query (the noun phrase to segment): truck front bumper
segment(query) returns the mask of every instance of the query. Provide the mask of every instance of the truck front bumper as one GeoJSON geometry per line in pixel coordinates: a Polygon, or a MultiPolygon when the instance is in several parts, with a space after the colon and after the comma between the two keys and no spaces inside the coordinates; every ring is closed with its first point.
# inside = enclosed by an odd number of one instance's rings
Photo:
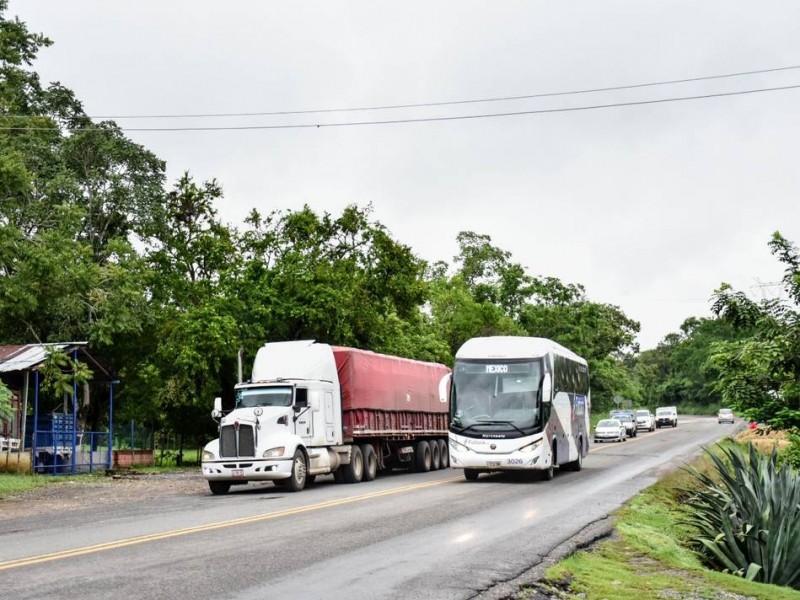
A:
{"type": "Polygon", "coordinates": [[[240,458],[232,460],[205,461],[201,463],[203,476],[207,480],[241,481],[241,482],[285,479],[291,477],[293,460],[289,457],[285,459],[244,459],[240,458]]]}

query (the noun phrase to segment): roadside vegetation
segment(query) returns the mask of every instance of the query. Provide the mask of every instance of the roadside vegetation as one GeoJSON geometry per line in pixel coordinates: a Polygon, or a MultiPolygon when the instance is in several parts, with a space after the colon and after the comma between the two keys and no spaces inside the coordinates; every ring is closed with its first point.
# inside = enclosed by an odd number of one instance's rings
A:
{"type": "MultiPolygon", "coordinates": [[[[186,464],[194,450],[217,435],[209,413],[215,395],[229,407],[237,374],[236,355],[241,347],[248,365],[263,342],[304,339],[451,364],[455,350],[471,336],[525,335],[549,337],[588,359],[594,416],[606,415],[619,397],[636,407],[676,406],[681,414],[713,414],[721,405],[734,409],[739,416],[789,432],[800,425],[800,258],[795,247],[776,231],[768,247],[786,269],[783,282],[787,300],[754,301],[723,283],[714,294],[709,318],[689,317],[655,348],[640,351],[635,339],[641,325],[617,306],[592,297],[580,282],[565,282],[547,273],[547,263],[524,266],[489,236],[472,230],[456,234],[456,255],[432,263],[421,259],[372,215],[372,206],[353,203],[337,214],[320,213],[313,208],[252,210],[242,223],[224,223],[216,213],[225,191],[217,180],[197,181],[188,173],[168,182],[165,163],[149,150],[128,138],[114,121],[93,121],[73,91],[61,84],[42,82],[35,68],[38,52],[53,42],[8,14],[8,0],[0,0],[0,257],[0,344],[86,340],[120,380],[115,397],[115,423],[137,423],[157,438],[178,440],[160,460],[162,466],[186,464]]],[[[45,367],[39,411],[57,411],[63,403],[63,389],[89,377],[70,361],[45,367]]],[[[89,431],[105,431],[109,421],[105,409],[90,402],[77,415],[89,431]]],[[[0,420],[11,415],[10,392],[0,384],[0,420]]],[[[91,398],[106,398],[106,390],[92,390],[91,398]]],[[[264,198],[252,197],[251,206],[264,206],[264,198]]],[[[798,445],[791,461],[800,462],[798,445]]]]}
{"type": "Polygon", "coordinates": [[[776,454],[759,454],[749,440],[736,444],[727,442],[713,448],[688,468],[677,470],[641,493],[615,513],[615,531],[612,537],[571,556],[547,571],[544,579],[532,589],[523,590],[521,597],[533,599],[539,591],[564,600],[576,598],[618,600],[651,598],[727,600],[746,599],[800,599],[797,562],[800,558],[800,518],[797,498],[800,493],[800,475],[784,461],[779,461],[776,454]]]}

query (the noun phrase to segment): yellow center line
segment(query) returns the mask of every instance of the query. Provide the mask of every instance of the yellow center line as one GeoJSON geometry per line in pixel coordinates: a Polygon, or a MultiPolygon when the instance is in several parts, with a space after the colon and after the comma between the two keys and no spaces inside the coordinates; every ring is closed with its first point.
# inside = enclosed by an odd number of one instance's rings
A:
{"type": "Polygon", "coordinates": [[[438,481],[409,485],[403,487],[323,502],[316,504],[282,510],[264,514],[245,517],[158,533],[145,535],[69,550],[0,562],[0,571],[6,570],[95,553],[197,533],[264,521],[353,503],[395,494],[432,487],[456,481],[461,481],[462,477],[454,477],[438,481]]]}

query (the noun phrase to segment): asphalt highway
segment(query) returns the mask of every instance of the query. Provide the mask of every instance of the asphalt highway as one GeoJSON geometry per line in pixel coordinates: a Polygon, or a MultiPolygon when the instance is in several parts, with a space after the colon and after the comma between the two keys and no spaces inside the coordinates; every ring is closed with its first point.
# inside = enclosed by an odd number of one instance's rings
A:
{"type": "Polygon", "coordinates": [[[315,486],[294,495],[270,484],[231,489],[229,496],[191,495],[100,508],[92,507],[62,515],[0,521],[0,597],[16,599],[193,598],[371,600],[386,598],[421,599],[470,599],[525,572],[578,531],[605,516],[667,471],[683,465],[704,446],[734,431],[731,425],[719,425],[715,418],[681,417],[678,428],[644,432],[624,443],[593,444],[582,471],[558,473],[551,482],[503,474],[482,475],[476,482],[465,481],[460,470],[450,469],[427,473],[392,473],[370,482],[351,485],[335,484],[330,476],[318,478],[315,486]]]}

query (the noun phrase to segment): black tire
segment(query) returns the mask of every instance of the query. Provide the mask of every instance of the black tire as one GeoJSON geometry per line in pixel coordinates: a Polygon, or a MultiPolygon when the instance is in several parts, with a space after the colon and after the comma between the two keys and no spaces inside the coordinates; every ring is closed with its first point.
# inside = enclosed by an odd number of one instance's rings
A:
{"type": "Polygon", "coordinates": [[[549,481],[553,479],[555,475],[555,470],[557,463],[557,452],[554,444],[554,446],[552,450],[553,458],[549,467],[541,472],[541,479],[545,481],[549,481]]]}
{"type": "Polygon", "coordinates": [[[211,493],[215,495],[226,495],[229,491],[231,486],[231,482],[219,481],[208,481],[208,483],[211,493]]]}
{"type": "Polygon", "coordinates": [[[373,481],[376,477],[378,469],[378,462],[376,453],[373,446],[370,444],[362,444],[361,449],[363,460],[363,481],[373,481]]]}
{"type": "Polygon", "coordinates": [[[418,472],[427,472],[431,470],[431,451],[429,443],[423,440],[418,442],[415,446],[415,470],[418,472]]]}
{"type": "Polygon", "coordinates": [[[338,469],[333,472],[334,480],[337,483],[345,483],[344,473],[343,466],[340,466],[338,469]]]}
{"type": "Polygon", "coordinates": [[[446,441],[442,439],[438,439],[437,443],[439,447],[440,455],[440,469],[447,469],[449,466],[449,454],[448,445],[446,441]]]}
{"type": "Polygon", "coordinates": [[[286,489],[290,492],[298,492],[304,489],[306,485],[308,476],[307,471],[307,463],[303,451],[298,448],[295,452],[292,462],[292,468],[291,475],[286,481],[286,489]]]}
{"type": "Polygon", "coordinates": [[[583,455],[582,440],[581,442],[581,446],[579,449],[578,457],[575,461],[571,461],[571,462],[564,465],[568,470],[578,472],[582,470],[582,463],[583,455]]]}
{"type": "Polygon", "coordinates": [[[307,475],[306,482],[306,486],[304,487],[308,487],[314,484],[316,479],[316,475],[307,475]]]}
{"type": "Polygon", "coordinates": [[[431,471],[440,470],[440,449],[438,444],[436,440],[432,440],[428,442],[431,452],[431,471]]]}
{"type": "Polygon", "coordinates": [[[354,444],[351,448],[351,455],[349,464],[342,465],[341,469],[343,470],[344,480],[347,483],[358,483],[362,481],[364,472],[363,454],[360,447],[354,444]]]}
{"type": "Polygon", "coordinates": [[[474,481],[478,479],[480,473],[478,470],[474,469],[466,469],[465,467],[464,472],[464,476],[467,481],[474,481]]]}

